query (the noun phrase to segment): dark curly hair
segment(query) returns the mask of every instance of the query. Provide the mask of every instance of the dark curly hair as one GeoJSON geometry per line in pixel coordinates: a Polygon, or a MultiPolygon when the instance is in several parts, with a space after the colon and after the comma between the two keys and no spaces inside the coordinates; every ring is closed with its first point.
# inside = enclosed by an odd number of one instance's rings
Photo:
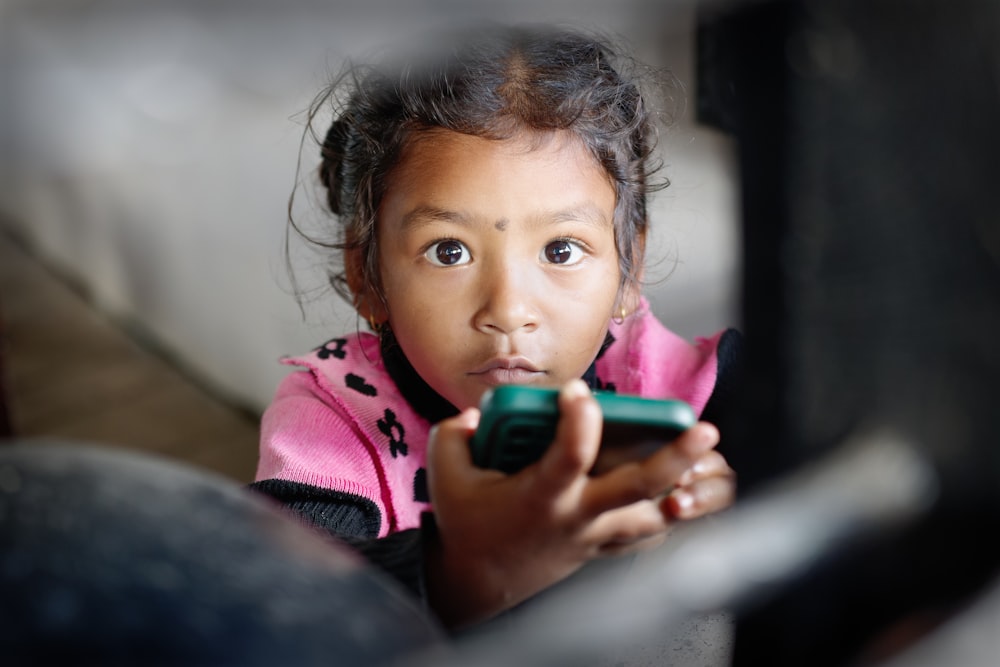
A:
{"type": "MultiPolygon", "coordinates": [[[[491,24],[432,41],[435,46],[400,55],[376,65],[351,64],[316,100],[309,111],[309,129],[319,110],[333,102],[334,118],[322,142],[320,176],[329,208],[342,222],[334,240],[325,244],[306,233],[289,215],[290,227],[308,241],[354,254],[361,260],[349,268],[362,272],[354,282],[383,300],[375,239],[376,216],[387,188],[387,179],[407,142],[421,132],[440,128],[499,141],[525,131],[569,130],[579,138],[609,176],[616,189],[615,230],[623,287],[638,282],[647,225],[647,194],[668,185],[666,178],[654,186],[649,178],[661,165],[652,158],[656,134],[654,116],[638,84],[643,77],[637,64],[613,49],[609,41],[574,30],[549,26],[495,26],[491,24]]],[[[330,269],[330,284],[348,301],[356,299],[343,267],[330,269]]]]}

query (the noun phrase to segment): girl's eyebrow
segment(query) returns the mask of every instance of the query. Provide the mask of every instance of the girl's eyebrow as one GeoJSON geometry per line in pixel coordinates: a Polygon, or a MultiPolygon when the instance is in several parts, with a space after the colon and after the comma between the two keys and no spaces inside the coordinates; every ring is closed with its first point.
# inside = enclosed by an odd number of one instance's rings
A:
{"type": "Polygon", "coordinates": [[[431,206],[419,206],[408,212],[402,217],[401,224],[403,230],[407,230],[419,227],[436,222],[449,222],[468,226],[473,223],[471,217],[461,212],[449,210],[431,206]]]}
{"type": "MultiPolygon", "coordinates": [[[[612,223],[599,207],[589,202],[564,209],[542,212],[529,218],[528,222],[533,226],[571,222],[580,222],[601,229],[609,227],[612,223]]],[[[403,230],[408,230],[436,222],[445,222],[468,226],[476,223],[475,216],[459,211],[455,211],[432,206],[418,206],[404,215],[401,222],[403,230]]],[[[498,229],[504,229],[510,222],[505,218],[499,218],[492,223],[498,229]]]]}
{"type": "Polygon", "coordinates": [[[602,210],[592,203],[588,202],[576,206],[541,215],[539,222],[546,223],[581,222],[597,228],[602,229],[612,226],[612,221],[607,218],[602,210]]]}

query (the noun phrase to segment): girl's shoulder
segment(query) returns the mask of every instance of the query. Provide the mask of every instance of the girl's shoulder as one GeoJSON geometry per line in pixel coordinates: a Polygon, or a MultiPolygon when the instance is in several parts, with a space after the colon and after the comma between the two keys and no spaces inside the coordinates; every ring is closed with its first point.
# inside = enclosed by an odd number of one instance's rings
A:
{"type": "Polygon", "coordinates": [[[355,393],[363,396],[396,395],[391,389],[392,383],[384,366],[377,337],[367,333],[356,333],[330,339],[307,353],[295,356],[286,356],[281,359],[282,364],[301,368],[310,371],[316,382],[323,390],[337,396],[355,393]]]}
{"type": "Polygon", "coordinates": [[[350,421],[354,421],[365,431],[385,432],[386,423],[393,425],[401,420],[412,427],[411,432],[420,431],[421,420],[400,393],[385,367],[381,354],[378,338],[370,333],[357,333],[331,339],[303,355],[282,357],[283,364],[299,368],[302,372],[289,374],[278,386],[274,403],[291,394],[300,395],[307,394],[332,408],[350,421]]]}
{"type": "Polygon", "coordinates": [[[714,390],[719,371],[720,344],[731,330],[723,330],[708,336],[688,340],[667,328],[650,310],[648,302],[644,299],[638,309],[621,323],[612,323],[610,333],[614,340],[597,363],[598,380],[604,385],[610,384],[617,392],[656,398],[677,398],[687,401],[699,413],[703,410],[714,390]]]}
{"type": "Polygon", "coordinates": [[[262,422],[262,465],[257,474],[349,493],[374,501],[384,519],[380,534],[417,526],[421,512],[427,509],[425,459],[429,424],[405,401],[385,368],[377,336],[365,332],[332,339],[305,354],[282,358],[282,363],[299,368],[281,382],[262,422]]]}

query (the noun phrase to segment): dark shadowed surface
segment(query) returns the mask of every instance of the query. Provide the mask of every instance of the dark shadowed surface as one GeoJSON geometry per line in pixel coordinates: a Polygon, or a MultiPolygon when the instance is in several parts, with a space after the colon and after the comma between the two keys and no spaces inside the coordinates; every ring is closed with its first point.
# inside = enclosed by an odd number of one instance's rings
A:
{"type": "Polygon", "coordinates": [[[1000,520],[1000,460],[995,423],[1000,361],[996,339],[1000,324],[1000,192],[995,183],[1000,170],[1000,95],[997,52],[1000,6],[993,2],[909,3],[857,0],[815,2],[755,2],[705,19],[702,103],[710,107],[709,119],[734,131],[740,140],[745,244],[744,304],[748,375],[744,416],[729,429],[730,462],[738,472],[744,495],[839,446],[848,436],[872,425],[889,426],[916,444],[934,465],[941,483],[936,503],[923,520],[902,534],[883,535],[864,549],[833,555],[791,583],[773,600],[737,623],[735,664],[840,665],[876,660],[924,635],[984,590],[1000,570],[1000,548],[990,536],[1000,520]]]}
{"type": "Polygon", "coordinates": [[[355,554],[311,532],[229,480],[146,455],[88,446],[81,443],[38,442],[0,447],[0,657],[3,664],[90,664],[115,665],[196,664],[231,665],[378,665],[415,650],[431,648],[441,636],[431,619],[393,583],[373,573],[355,554]]]}

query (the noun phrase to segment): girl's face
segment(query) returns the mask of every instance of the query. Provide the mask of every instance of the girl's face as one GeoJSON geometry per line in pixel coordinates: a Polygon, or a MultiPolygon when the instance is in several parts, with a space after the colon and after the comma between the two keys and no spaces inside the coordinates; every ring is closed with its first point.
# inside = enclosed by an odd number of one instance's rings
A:
{"type": "Polygon", "coordinates": [[[460,409],[477,405],[484,392],[495,385],[512,383],[557,386],[584,374],[601,347],[615,306],[620,277],[613,225],[615,192],[607,175],[573,135],[563,132],[494,141],[442,130],[425,134],[409,144],[391,177],[379,214],[377,232],[380,268],[389,324],[411,365],[432,388],[460,409]]]}

